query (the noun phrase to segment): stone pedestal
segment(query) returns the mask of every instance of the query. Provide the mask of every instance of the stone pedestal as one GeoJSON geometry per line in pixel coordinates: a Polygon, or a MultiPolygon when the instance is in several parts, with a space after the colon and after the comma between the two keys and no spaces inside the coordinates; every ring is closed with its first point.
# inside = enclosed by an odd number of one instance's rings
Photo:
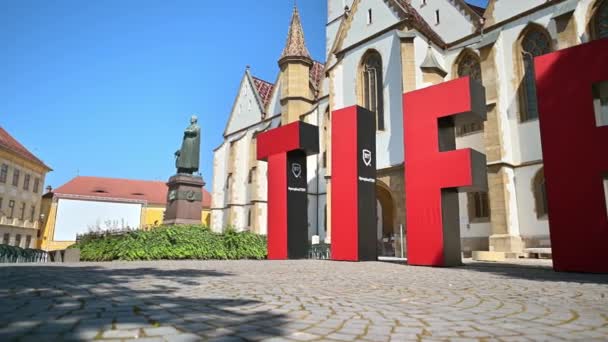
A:
{"type": "Polygon", "coordinates": [[[168,186],[167,204],[163,223],[164,225],[183,224],[201,224],[202,199],[203,195],[202,189],[205,183],[201,177],[188,174],[176,174],[170,178],[167,184],[168,186]]]}
{"type": "Polygon", "coordinates": [[[474,251],[472,257],[474,260],[485,261],[501,261],[512,258],[517,258],[523,254],[523,243],[521,237],[507,234],[494,234],[489,237],[489,251],[474,251]]]}

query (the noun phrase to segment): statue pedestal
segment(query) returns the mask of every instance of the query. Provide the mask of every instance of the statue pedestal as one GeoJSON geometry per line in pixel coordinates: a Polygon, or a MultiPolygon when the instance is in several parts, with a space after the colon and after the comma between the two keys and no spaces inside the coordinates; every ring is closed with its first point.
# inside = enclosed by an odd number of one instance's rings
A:
{"type": "Polygon", "coordinates": [[[170,178],[167,184],[168,186],[167,204],[164,216],[163,225],[183,224],[201,224],[202,200],[203,194],[202,189],[205,184],[202,177],[188,174],[176,174],[170,178]]]}

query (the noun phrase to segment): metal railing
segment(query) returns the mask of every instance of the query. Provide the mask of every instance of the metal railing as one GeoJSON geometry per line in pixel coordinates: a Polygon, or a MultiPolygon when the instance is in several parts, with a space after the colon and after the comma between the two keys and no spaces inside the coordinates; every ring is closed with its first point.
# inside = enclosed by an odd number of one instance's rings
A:
{"type": "Polygon", "coordinates": [[[326,260],[331,258],[331,251],[330,244],[322,243],[318,243],[320,244],[313,244],[309,245],[308,256],[309,259],[315,259],[326,260]]]}
{"type": "Polygon", "coordinates": [[[45,251],[36,249],[24,249],[19,247],[1,244],[0,247],[0,263],[34,263],[47,262],[49,258],[49,253],[45,251]]]}

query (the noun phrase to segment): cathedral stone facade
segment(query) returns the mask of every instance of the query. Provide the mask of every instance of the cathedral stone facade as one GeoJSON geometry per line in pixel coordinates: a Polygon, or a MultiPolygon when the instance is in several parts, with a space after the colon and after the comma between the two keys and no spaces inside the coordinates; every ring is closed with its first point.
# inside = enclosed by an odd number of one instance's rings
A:
{"type": "MultiPolygon", "coordinates": [[[[308,158],[309,237],[316,235],[329,243],[331,206],[331,133],[330,120],[332,111],[357,104],[375,112],[377,123],[377,222],[379,255],[400,256],[406,240],[404,178],[402,93],[469,75],[482,82],[486,89],[487,121],[482,125],[456,126],[457,148],[473,148],[487,155],[488,192],[459,194],[462,249],[465,255],[473,251],[490,251],[506,255],[515,255],[531,247],[550,247],[549,233],[533,64],[533,57],[608,36],[608,0],[490,0],[486,9],[473,6],[462,0],[327,0],[326,63],[314,61],[307,50],[297,8],[293,12],[286,45],[280,57],[277,78],[273,84],[256,78],[246,69],[224,133],[224,141],[215,151],[211,225],[216,232],[230,227],[266,234],[266,164],[255,159],[256,136],[260,132],[298,120],[319,126],[320,154],[308,158]]],[[[608,124],[608,82],[602,82],[593,88],[598,125],[608,124]]],[[[574,113],[564,120],[577,120],[574,113]]]]}

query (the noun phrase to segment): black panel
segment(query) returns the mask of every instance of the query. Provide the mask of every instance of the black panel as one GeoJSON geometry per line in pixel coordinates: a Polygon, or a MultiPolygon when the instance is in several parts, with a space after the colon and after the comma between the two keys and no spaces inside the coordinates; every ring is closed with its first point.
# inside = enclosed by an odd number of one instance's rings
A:
{"type": "Polygon", "coordinates": [[[287,154],[287,167],[286,165],[288,187],[287,192],[287,250],[289,259],[295,259],[306,258],[307,254],[308,238],[308,225],[307,184],[306,161],[306,155],[304,151],[300,150],[292,151],[287,154]]]}
{"type": "Polygon", "coordinates": [[[357,119],[357,153],[358,181],[358,252],[360,261],[377,260],[377,211],[376,188],[376,124],[375,115],[371,112],[363,108],[358,108],[357,119]]]}
{"type": "Polygon", "coordinates": [[[319,130],[317,126],[305,123],[300,121],[300,130],[299,134],[300,140],[300,148],[305,151],[307,155],[318,154],[319,152],[319,130]]]}
{"type": "Polygon", "coordinates": [[[456,189],[441,189],[441,198],[443,229],[444,253],[444,266],[457,266],[462,264],[461,253],[461,245],[459,221],[459,208],[458,193],[456,189]]]}

